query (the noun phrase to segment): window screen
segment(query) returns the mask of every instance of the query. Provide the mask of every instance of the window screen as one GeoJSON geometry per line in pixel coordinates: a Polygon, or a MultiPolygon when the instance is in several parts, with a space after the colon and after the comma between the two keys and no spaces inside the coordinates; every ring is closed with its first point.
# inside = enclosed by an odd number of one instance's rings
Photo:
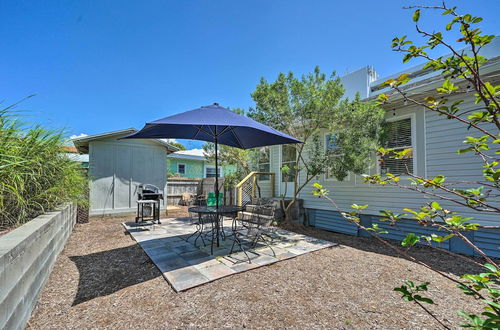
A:
{"type": "MultiPolygon", "coordinates": [[[[325,134],[325,148],[326,152],[335,154],[337,151],[337,136],[334,134],[325,134]]],[[[330,168],[327,168],[325,172],[325,179],[328,180],[336,180],[335,176],[332,174],[330,168]]]]}
{"type": "Polygon", "coordinates": [[[413,173],[413,156],[412,133],[411,117],[406,119],[400,120],[387,123],[387,140],[385,148],[390,148],[397,152],[410,148],[410,152],[406,155],[404,159],[393,159],[390,155],[382,157],[380,165],[382,174],[391,173],[395,175],[399,175],[407,173],[413,173]]]}
{"type": "Polygon", "coordinates": [[[185,164],[178,164],[178,173],[181,174],[185,174],[185,164]]]}
{"type": "MultiPolygon", "coordinates": [[[[263,172],[269,172],[270,170],[270,152],[269,147],[264,147],[259,150],[258,161],[258,171],[263,172]]],[[[259,175],[259,179],[260,181],[264,181],[269,180],[269,175],[265,174],[261,175],[259,175]]]]}
{"type": "Polygon", "coordinates": [[[286,175],[283,171],[282,174],[282,182],[293,182],[295,176],[296,168],[295,170],[296,164],[296,160],[297,156],[295,147],[290,145],[283,145],[282,148],[282,160],[281,167],[287,166],[291,169],[290,170],[286,175]]]}
{"type": "MultiPolygon", "coordinates": [[[[215,167],[206,167],[206,177],[209,178],[216,177],[216,171],[215,167]]],[[[218,177],[221,177],[221,169],[219,166],[218,177]]]]}

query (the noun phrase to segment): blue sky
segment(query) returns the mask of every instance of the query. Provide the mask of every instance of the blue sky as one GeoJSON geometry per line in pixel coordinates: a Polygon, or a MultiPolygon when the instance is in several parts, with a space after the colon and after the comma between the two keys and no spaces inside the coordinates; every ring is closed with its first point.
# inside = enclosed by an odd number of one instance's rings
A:
{"type": "MultiPolygon", "coordinates": [[[[336,71],[340,75],[371,64],[382,77],[400,71],[409,66],[401,63],[401,55],[389,50],[392,37],[406,34],[415,37],[410,11],[401,9],[402,5],[440,3],[436,1],[319,1],[294,0],[238,1],[231,0],[121,1],[42,1],[2,0],[0,4],[0,73],[0,98],[5,106],[31,94],[38,94],[18,107],[28,110],[28,120],[53,127],[65,127],[69,134],[93,134],[130,127],[141,128],[145,122],[214,102],[225,106],[247,108],[253,105],[250,95],[261,77],[272,79],[280,72],[292,71],[298,74],[310,72],[318,64],[324,72],[336,71]]],[[[462,11],[485,17],[482,26],[486,33],[499,34],[497,15],[500,11],[500,2],[492,0],[448,1],[448,5],[457,5],[462,11]]],[[[437,14],[428,19],[427,14],[422,19],[429,27],[444,22],[437,14]]],[[[187,147],[199,147],[201,143],[190,143],[187,147]]]]}

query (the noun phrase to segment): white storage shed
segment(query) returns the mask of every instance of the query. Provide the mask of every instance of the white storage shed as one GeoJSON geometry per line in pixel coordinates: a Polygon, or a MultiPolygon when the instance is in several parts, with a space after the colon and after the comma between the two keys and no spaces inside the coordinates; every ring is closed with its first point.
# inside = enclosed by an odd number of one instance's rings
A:
{"type": "Polygon", "coordinates": [[[90,215],[99,215],[126,212],[135,212],[138,186],[142,184],[151,184],[156,186],[162,191],[165,198],[160,208],[167,206],[166,195],[167,177],[166,158],[167,154],[177,151],[177,148],[171,145],[164,139],[130,139],[120,140],[118,139],[137,131],[133,128],[126,129],[73,139],[73,143],[80,153],[89,153],[90,203],[90,215]]]}

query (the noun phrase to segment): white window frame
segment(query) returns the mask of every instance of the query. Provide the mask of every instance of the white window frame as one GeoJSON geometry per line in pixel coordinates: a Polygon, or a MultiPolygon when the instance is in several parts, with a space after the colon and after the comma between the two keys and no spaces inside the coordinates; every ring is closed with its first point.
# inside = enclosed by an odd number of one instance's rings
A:
{"type": "MultiPolygon", "coordinates": [[[[260,158],[259,161],[257,163],[257,168],[259,172],[260,170],[260,165],[265,165],[265,164],[269,165],[269,171],[267,172],[271,172],[271,150],[270,146],[266,146],[261,148],[266,148],[268,149],[268,153],[269,157],[268,162],[264,163],[260,163],[260,158]]],[[[268,180],[262,180],[259,178],[263,177],[259,175],[258,177],[260,182],[265,182],[270,181],[270,175],[267,175],[268,180]]]]}
{"type": "MultiPolygon", "coordinates": [[[[207,175],[207,170],[208,168],[215,169],[215,165],[205,165],[204,168],[204,178],[208,178],[207,175]]],[[[223,177],[223,173],[222,168],[220,165],[218,168],[219,178],[221,178],[223,177]]]]}
{"type": "MultiPolygon", "coordinates": [[[[411,142],[413,162],[413,174],[418,173],[417,163],[418,151],[417,140],[416,136],[417,132],[416,123],[416,114],[414,111],[413,113],[402,115],[393,116],[386,118],[386,122],[392,122],[406,119],[411,118],[411,142]]],[[[377,170],[377,174],[381,175],[381,157],[377,155],[377,164],[376,168],[377,170]]],[[[400,175],[400,177],[408,177],[410,176],[404,175],[400,175]]]]}
{"type": "MultiPolygon", "coordinates": [[[[350,172],[349,171],[346,177],[345,177],[343,181],[338,180],[336,177],[332,176],[333,177],[328,177],[328,167],[325,172],[324,174],[323,172],[323,177],[325,181],[333,182],[346,182],[351,180],[350,172]]],[[[324,132],[323,137],[324,147],[325,153],[327,150],[327,135],[335,135],[335,133],[328,132],[324,132]]]]}
{"type": "Polygon", "coordinates": [[[185,175],[186,173],[187,167],[185,163],[177,163],[177,172],[178,174],[182,174],[185,175]],[[182,165],[184,166],[184,173],[181,173],[179,170],[179,166],[182,165]]]}
{"type": "MultiPolygon", "coordinates": [[[[282,170],[281,170],[283,166],[283,147],[286,145],[280,145],[279,152],[279,172],[280,176],[279,180],[280,184],[286,182],[282,180],[283,176],[282,170]]],[[[292,184],[294,183],[293,179],[292,181],[288,181],[287,184],[292,184]]],[[[296,159],[294,163],[298,164],[298,159],[296,159]]],[[[297,157],[297,151],[295,148],[296,153],[296,157],[297,157]]],[[[286,163],[290,163],[293,161],[289,161],[286,163]]],[[[299,174],[300,176],[300,171],[299,174]]],[[[299,175],[298,178],[299,180],[299,175]]]]}

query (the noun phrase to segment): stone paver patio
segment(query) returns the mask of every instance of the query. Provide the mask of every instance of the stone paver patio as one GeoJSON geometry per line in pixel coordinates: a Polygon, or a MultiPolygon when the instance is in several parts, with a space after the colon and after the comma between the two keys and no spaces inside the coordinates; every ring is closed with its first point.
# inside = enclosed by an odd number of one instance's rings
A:
{"type": "Polygon", "coordinates": [[[318,239],[277,228],[270,229],[269,234],[273,239],[271,245],[276,255],[264,244],[258,244],[254,252],[246,251],[252,260],[250,264],[244,253],[236,247],[234,253],[229,255],[233,241],[231,237],[231,220],[224,221],[224,227],[227,238],[220,241],[220,247],[214,246],[214,255],[210,254],[210,241],[205,240],[206,247],[199,238],[194,246],[195,236],[189,237],[197,228],[191,222],[190,218],[170,218],[161,220],[162,224],[155,224],[148,222],[137,224],[133,222],[122,223],[133,238],[141,246],[175,291],[179,292],[231,275],[301,255],[310,252],[334,246],[333,242],[318,239]]]}

